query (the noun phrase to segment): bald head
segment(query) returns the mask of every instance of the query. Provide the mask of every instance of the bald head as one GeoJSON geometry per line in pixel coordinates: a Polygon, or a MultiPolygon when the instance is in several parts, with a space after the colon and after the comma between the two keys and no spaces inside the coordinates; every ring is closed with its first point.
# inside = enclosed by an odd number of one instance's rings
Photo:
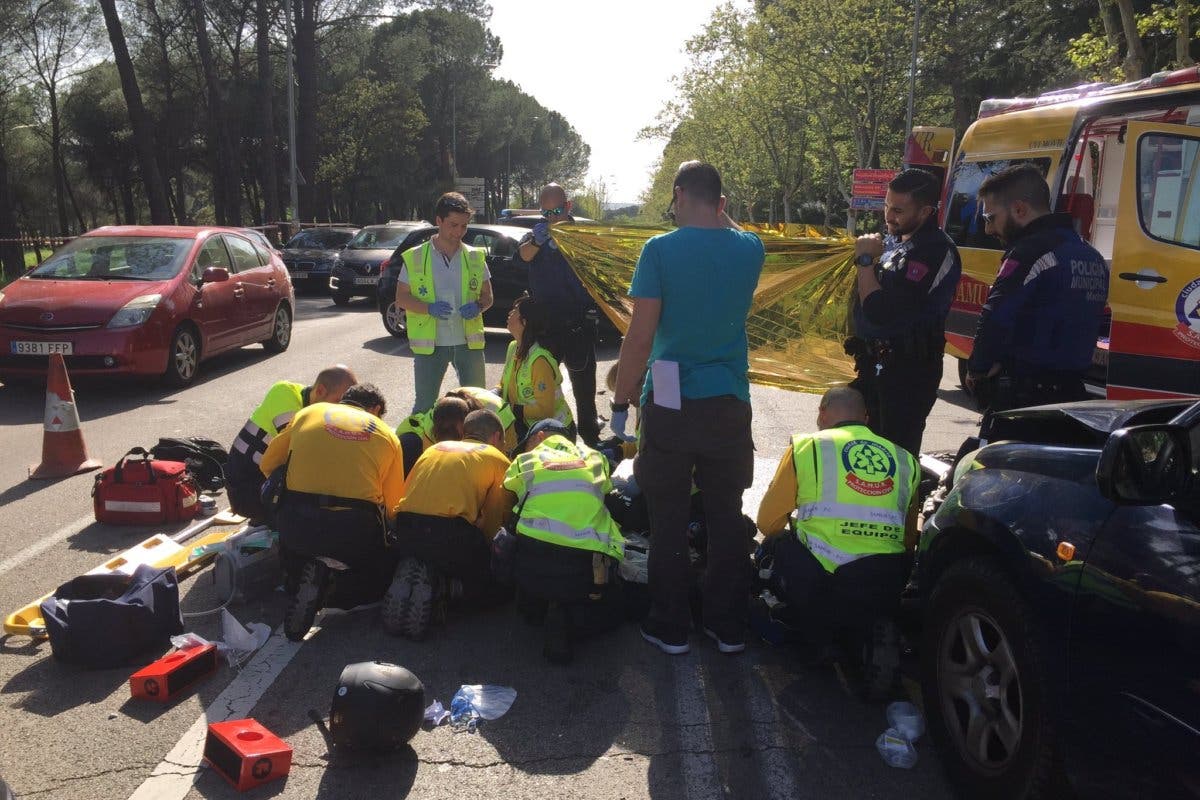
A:
{"type": "Polygon", "coordinates": [[[823,430],[837,425],[841,423],[859,423],[864,424],[869,420],[865,401],[863,396],[858,390],[848,387],[836,387],[827,391],[820,401],[817,419],[818,429],[823,430]]]}
{"type": "Polygon", "coordinates": [[[310,393],[310,402],[329,402],[338,403],[347,389],[358,382],[356,377],[349,367],[339,364],[324,369],[319,372],[312,386],[310,393]]]}

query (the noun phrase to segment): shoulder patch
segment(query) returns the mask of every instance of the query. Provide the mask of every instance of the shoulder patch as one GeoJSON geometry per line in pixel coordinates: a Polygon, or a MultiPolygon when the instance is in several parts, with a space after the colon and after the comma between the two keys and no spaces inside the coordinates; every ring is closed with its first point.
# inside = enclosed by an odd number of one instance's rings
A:
{"type": "Polygon", "coordinates": [[[997,275],[997,279],[1004,279],[1014,274],[1021,265],[1020,261],[1014,258],[1010,258],[1003,261],[997,275]]]}
{"type": "Polygon", "coordinates": [[[915,282],[920,282],[930,271],[929,267],[923,262],[912,259],[907,259],[906,266],[905,277],[909,280],[915,282]]]}

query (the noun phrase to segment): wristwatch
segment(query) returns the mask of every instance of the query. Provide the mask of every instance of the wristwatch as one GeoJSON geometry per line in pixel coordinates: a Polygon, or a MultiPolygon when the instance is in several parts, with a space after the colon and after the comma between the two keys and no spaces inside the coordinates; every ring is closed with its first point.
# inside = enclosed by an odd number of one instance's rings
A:
{"type": "Polygon", "coordinates": [[[629,403],[620,403],[610,402],[610,409],[613,413],[626,412],[629,410],[629,403]]]}
{"type": "Polygon", "coordinates": [[[875,263],[877,259],[869,253],[862,253],[855,257],[855,264],[859,267],[870,267],[875,263]]]}

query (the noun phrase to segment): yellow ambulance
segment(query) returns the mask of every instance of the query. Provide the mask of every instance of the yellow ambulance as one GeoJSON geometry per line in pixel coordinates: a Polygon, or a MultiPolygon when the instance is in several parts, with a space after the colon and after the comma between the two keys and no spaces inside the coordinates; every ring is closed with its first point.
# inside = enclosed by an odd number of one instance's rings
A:
{"type": "Polygon", "coordinates": [[[1074,216],[1076,228],[1109,262],[1109,314],[1099,322],[1090,389],[1112,399],[1200,396],[1200,67],[1191,67],[1120,85],[1094,84],[1028,98],[985,100],[955,153],[952,130],[917,127],[906,148],[905,163],[947,173],[942,209],[944,229],[958,245],[963,261],[963,276],[945,328],[949,351],[960,360],[960,376],[972,346],[978,315],[1000,263],[1001,243],[985,233],[976,192],[985,178],[1011,164],[1031,162],[1045,172],[1057,210],[1074,216]]]}

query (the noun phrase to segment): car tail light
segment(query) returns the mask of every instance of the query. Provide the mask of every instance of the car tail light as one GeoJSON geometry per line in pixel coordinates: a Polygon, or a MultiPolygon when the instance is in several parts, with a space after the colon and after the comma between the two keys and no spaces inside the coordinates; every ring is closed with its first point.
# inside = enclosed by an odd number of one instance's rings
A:
{"type": "Polygon", "coordinates": [[[385,259],[380,263],[379,268],[379,273],[381,276],[385,274],[391,262],[391,257],[385,259]]]}

